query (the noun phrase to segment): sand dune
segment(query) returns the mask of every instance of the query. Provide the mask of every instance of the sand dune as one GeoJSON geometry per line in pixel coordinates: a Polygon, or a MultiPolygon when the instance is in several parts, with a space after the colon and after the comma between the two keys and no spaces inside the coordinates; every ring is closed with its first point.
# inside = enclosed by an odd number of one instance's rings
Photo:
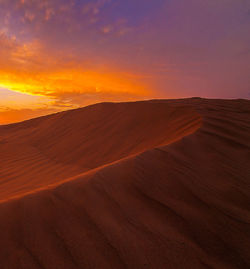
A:
{"type": "Polygon", "coordinates": [[[68,178],[98,167],[107,164],[160,145],[167,144],[199,128],[201,117],[191,108],[178,108],[164,104],[144,103],[122,103],[118,104],[106,103],[90,106],[85,108],[57,114],[28,121],[21,123],[0,127],[0,171],[3,179],[0,183],[0,200],[4,200],[17,195],[21,195],[39,188],[46,187],[50,184],[58,183],[68,178]]]}
{"type": "Polygon", "coordinates": [[[196,98],[181,100],[161,100],[146,102],[124,103],[117,104],[107,103],[90,106],[82,109],[60,113],[16,124],[0,127],[0,228],[0,254],[1,268],[59,268],[174,268],[250,268],[250,165],[250,102],[243,100],[226,101],[222,100],[207,100],[196,98]]]}

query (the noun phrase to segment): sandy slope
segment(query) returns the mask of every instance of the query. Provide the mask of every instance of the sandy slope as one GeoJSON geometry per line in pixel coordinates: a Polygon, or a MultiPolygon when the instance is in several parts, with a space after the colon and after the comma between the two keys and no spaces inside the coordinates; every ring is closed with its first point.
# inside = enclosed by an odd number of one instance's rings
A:
{"type": "Polygon", "coordinates": [[[84,108],[57,114],[7,126],[0,127],[0,175],[3,180],[0,181],[0,200],[7,199],[15,195],[22,195],[37,188],[41,188],[87,171],[100,166],[163,144],[167,144],[199,128],[201,117],[192,109],[178,108],[164,104],[146,103],[125,103],[119,104],[103,103],[84,108]]]}
{"type": "Polygon", "coordinates": [[[250,102],[242,100],[228,101],[216,100],[188,99],[186,100],[159,101],[119,104],[99,104],[82,109],[58,114],[0,128],[0,199],[4,201],[0,205],[0,254],[1,268],[131,268],[250,268],[250,165],[250,102]],[[65,183],[60,181],[75,176],[65,183]],[[46,189],[52,183],[57,184],[46,189]],[[40,186],[46,190],[39,191],[40,186]]]}

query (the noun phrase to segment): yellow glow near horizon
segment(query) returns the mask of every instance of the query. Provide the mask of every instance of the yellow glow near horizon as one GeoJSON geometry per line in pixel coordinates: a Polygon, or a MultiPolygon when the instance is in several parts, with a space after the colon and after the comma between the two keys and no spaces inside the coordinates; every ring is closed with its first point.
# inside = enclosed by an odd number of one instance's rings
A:
{"type": "Polygon", "coordinates": [[[41,72],[37,73],[15,72],[16,73],[1,72],[0,87],[15,91],[32,95],[54,97],[59,97],[63,94],[68,93],[79,93],[94,94],[100,92],[104,94],[126,94],[136,96],[150,95],[150,91],[146,87],[134,82],[130,79],[126,78],[126,75],[111,73],[100,73],[92,71],[70,70],[63,70],[49,73],[41,72]]]}
{"type": "Polygon", "coordinates": [[[137,75],[135,71],[127,72],[119,65],[111,67],[107,61],[102,62],[102,67],[98,66],[98,63],[94,64],[90,59],[86,60],[86,65],[84,59],[72,57],[70,53],[52,50],[39,40],[33,39],[28,42],[23,42],[15,38],[8,34],[0,32],[0,47],[4,49],[0,51],[0,91],[9,90],[18,93],[22,93],[27,95],[10,94],[0,94],[1,99],[0,102],[0,124],[12,122],[16,120],[28,118],[53,111],[59,111],[67,109],[74,108],[104,101],[127,101],[143,99],[153,95],[150,87],[145,85],[145,73],[143,76],[137,75]]]}
{"type": "Polygon", "coordinates": [[[85,71],[74,69],[72,70],[66,69],[47,73],[43,71],[35,72],[14,71],[10,72],[4,71],[0,71],[0,88],[7,89],[17,94],[9,94],[8,100],[3,94],[0,104],[0,124],[4,124],[22,120],[50,113],[54,111],[59,111],[103,101],[120,101],[139,100],[151,95],[151,91],[143,85],[138,83],[139,78],[134,75],[121,73],[109,73],[90,71],[85,71]]]}

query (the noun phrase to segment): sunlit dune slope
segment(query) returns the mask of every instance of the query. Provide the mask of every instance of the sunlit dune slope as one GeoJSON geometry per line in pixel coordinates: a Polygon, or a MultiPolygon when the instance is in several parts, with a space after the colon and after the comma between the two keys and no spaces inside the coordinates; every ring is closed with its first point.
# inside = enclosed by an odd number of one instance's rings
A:
{"type": "Polygon", "coordinates": [[[0,200],[8,199],[13,196],[20,195],[48,185],[59,182],[65,179],[86,171],[157,146],[169,143],[194,131],[200,126],[201,118],[193,109],[184,107],[178,108],[170,105],[141,102],[136,103],[103,103],[86,107],[81,109],[69,111],[16,124],[0,127],[0,200]]]}
{"type": "MultiPolygon", "coordinates": [[[[83,154],[90,165],[83,168],[97,167],[66,182],[41,191],[37,191],[19,198],[0,203],[0,253],[1,269],[24,268],[68,269],[75,268],[136,268],[171,268],[175,269],[190,268],[250,268],[250,170],[249,166],[250,154],[250,102],[242,100],[229,101],[217,100],[192,99],[125,104],[104,104],[88,107],[87,110],[98,110],[95,127],[100,119],[103,130],[97,134],[93,126],[89,139],[98,141],[99,148],[89,150],[89,159],[83,154]],[[108,109],[111,121],[116,121],[122,131],[121,136],[126,132],[127,142],[117,134],[118,127],[111,125],[106,126],[102,116],[108,109]],[[103,155],[103,161],[98,154],[102,144],[108,143],[110,149],[103,155]],[[130,137],[129,132],[138,132],[137,140],[130,137]],[[97,166],[118,160],[101,168],[97,166]],[[123,161],[118,159],[127,156],[123,161]]],[[[2,142],[1,147],[5,147],[5,154],[1,149],[1,159],[7,158],[7,152],[14,152],[14,143],[36,145],[44,156],[48,156],[62,166],[71,166],[71,161],[64,156],[53,156],[53,151],[59,150],[60,155],[66,154],[69,149],[66,144],[63,152],[60,143],[64,136],[53,137],[58,129],[65,130],[65,142],[67,134],[75,141],[77,135],[72,133],[74,128],[80,133],[79,118],[84,109],[1,128],[2,142]],[[72,125],[69,132],[67,125],[70,120],[72,125]],[[64,127],[57,122],[66,122],[64,127]]],[[[84,158],[80,158],[81,154],[77,151],[68,153],[75,158],[74,166],[84,165],[84,158]]],[[[44,165],[40,173],[45,173],[38,179],[47,182],[45,171],[48,167],[44,165]]],[[[25,176],[20,174],[15,180],[20,183],[25,183],[25,176]]],[[[1,186],[1,194],[4,198],[13,196],[14,191],[5,194],[1,186]]],[[[10,171],[23,166],[20,158],[18,166],[13,163],[10,171]]],[[[52,167],[54,172],[61,169],[52,167]]],[[[31,177],[27,176],[28,181],[32,181],[31,177]]],[[[39,175],[34,168],[34,174],[39,175]]],[[[6,177],[6,183],[11,180],[6,177]]]]}

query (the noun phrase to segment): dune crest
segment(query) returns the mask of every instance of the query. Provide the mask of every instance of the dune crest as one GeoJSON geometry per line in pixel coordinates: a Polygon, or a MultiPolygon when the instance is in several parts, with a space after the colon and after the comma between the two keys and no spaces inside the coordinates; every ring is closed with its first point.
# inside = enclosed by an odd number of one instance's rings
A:
{"type": "Polygon", "coordinates": [[[9,167],[9,171],[5,171],[6,182],[1,182],[0,196],[7,200],[0,205],[0,258],[2,268],[44,268],[48,269],[91,268],[250,268],[250,191],[249,187],[250,171],[248,164],[250,157],[250,102],[243,100],[208,100],[195,98],[182,100],[164,100],[119,104],[101,104],[74,111],[62,113],[18,124],[1,127],[0,158],[9,167]],[[8,200],[15,195],[37,190],[40,181],[44,178],[43,187],[50,182],[58,184],[63,178],[64,170],[74,179],[49,189],[29,194],[18,199],[8,200]],[[19,152],[16,141],[25,147],[28,143],[37,149],[47,160],[40,160],[36,154],[27,150],[26,155],[20,155],[13,161],[14,151],[19,152]],[[37,169],[34,160],[33,173],[39,180],[33,179],[26,170],[22,169],[24,175],[16,170],[29,165],[32,159],[39,161],[42,169],[37,169]],[[67,147],[66,140],[72,141],[72,151],[67,147]],[[10,191],[4,191],[4,187],[8,186],[10,191]],[[82,137],[81,144],[78,137],[82,137]]]}
{"type": "Polygon", "coordinates": [[[201,117],[192,109],[185,107],[178,108],[164,104],[158,104],[143,102],[136,103],[103,103],[86,107],[81,109],[64,112],[11,125],[0,127],[0,171],[3,179],[0,183],[0,200],[4,200],[18,196],[22,196],[38,189],[45,188],[49,185],[57,184],[67,179],[101,166],[164,144],[170,143],[196,130],[201,125],[201,117]]]}

